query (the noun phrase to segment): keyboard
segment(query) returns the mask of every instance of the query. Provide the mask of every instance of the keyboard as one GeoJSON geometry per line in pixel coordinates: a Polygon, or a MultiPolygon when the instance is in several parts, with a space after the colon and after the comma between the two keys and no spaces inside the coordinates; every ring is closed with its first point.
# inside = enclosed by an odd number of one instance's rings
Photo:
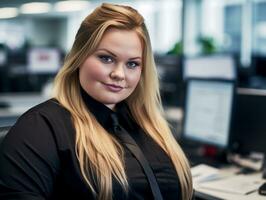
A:
{"type": "Polygon", "coordinates": [[[219,180],[208,182],[201,184],[201,187],[219,191],[228,192],[228,193],[245,195],[257,190],[261,184],[262,184],[263,180],[258,180],[258,178],[253,178],[249,176],[243,175],[236,175],[236,176],[225,178],[219,180]]]}

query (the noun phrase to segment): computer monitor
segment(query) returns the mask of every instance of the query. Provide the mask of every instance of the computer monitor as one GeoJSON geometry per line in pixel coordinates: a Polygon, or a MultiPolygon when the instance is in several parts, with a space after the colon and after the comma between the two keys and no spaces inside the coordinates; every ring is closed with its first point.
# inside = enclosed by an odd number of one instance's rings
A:
{"type": "Polygon", "coordinates": [[[163,105],[168,107],[171,106],[181,106],[183,98],[183,85],[182,74],[181,69],[182,71],[181,65],[182,59],[180,56],[166,55],[155,55],[155,60],[159,78],[160,84],[160,92],[163,105]]]}
{"type": "Polygon", "coordinates": [[[233,56],[229,55],[208,55],[208,56],[186,57],[183,62],[183,76],[184,80],[192,78],[207,78],[218,79],[235,80],[236,78],[236,69],[234,60],[233,56]]]}
{"type": "Polygon", "coordinates": [[[4,52],[4,50],[0,48],[0,68],[4,66],[5,64],[6,66],[7,60],[7,54],[5,50],[4,52]]]}
{"type": "Polygon", "coordinates": [[[232,144],[233,151],[240,153],[260,152],[266,154],[266,90],[239,88],[236,93],[234,113],[232,121],[232,144]]]}
{"type": "Polygon", "coordinates": [[[183,131],[182,138],[205,144],[210,144],[216,147],[225,148],[229,145],[230,127],[234,90],[234,83],[229,81],[213,80],[200,80],[194,79],[188,81],[186,98],[185,101],[184,118],[183,131]]]}
{"type": "Polygon", "coordinates": [[[59,70],[61,62],[60,53],[58,49],[57,48],[41,47],[33,47],[35,48],[31,48],[28,53],[28,60],[27,71],[31,74],[41,74],[46,73],[48,74],[55,73],[59,70]]]}

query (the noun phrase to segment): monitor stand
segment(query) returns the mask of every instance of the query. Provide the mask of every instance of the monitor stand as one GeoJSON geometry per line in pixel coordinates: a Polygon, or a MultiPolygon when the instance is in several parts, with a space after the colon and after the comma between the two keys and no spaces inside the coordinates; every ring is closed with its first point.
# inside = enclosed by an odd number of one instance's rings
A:
{"type": "Polygon", "coordinates": [[[227,153],[223,148],[223,150],[216,147],[204,144],[198,144],[196,141],[195,143],[191,142],[186,142],[182,141],[181,144],[182,148],[184,151],[192,167],[199,164],[206,164],[214,167],[218,167],[219,168],[228,164],[227,157],[227,153]]]}

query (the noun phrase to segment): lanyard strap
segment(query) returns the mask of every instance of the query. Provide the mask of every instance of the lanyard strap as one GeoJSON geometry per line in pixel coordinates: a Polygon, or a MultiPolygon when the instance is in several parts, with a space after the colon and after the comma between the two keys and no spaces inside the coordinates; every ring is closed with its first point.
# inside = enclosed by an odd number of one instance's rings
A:
{"type": "Polygon", "coordinates": [[[154,199],[155,200],[163,200],[162,194],[161,193],[155,176],[149,164],[142,151],[139,147],[135,141],[124,128],[119,125],[117,117],[115,114],[111,114],[111,117],[113,121],[113,125],[114,131],[116,134],[123,142],[126,146],[131,152],[135,157],[143,169],[149,183],[154,199]]]}

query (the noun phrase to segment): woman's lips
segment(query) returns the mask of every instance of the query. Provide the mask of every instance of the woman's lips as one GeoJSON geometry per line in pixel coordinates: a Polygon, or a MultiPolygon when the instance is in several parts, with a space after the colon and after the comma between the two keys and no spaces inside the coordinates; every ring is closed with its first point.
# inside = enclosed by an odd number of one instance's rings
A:
{"type": "Polygon", "coordinates": [[[113,92],[117,92],[121,91],[124,87],[118,85],[110,84],[104,84],[107,89],[113,92]]]}

